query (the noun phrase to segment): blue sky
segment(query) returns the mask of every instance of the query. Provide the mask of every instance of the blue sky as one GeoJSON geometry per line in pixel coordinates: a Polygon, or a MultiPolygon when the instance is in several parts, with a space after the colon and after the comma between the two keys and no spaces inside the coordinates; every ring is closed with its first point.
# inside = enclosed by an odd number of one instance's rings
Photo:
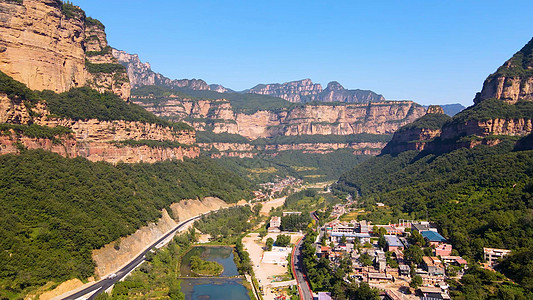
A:
{"type": "Polygon", "coordinates": [[[89,15],[105,23],[110,46],[139,55],[142,61],[150,62],[153,70],[171,78],[200,78],[210,83],[218,83],[236,90],[242,90],[260,83],[284,82],[308,78],[325,86],[330,81],[338,81],[346,88],[371,89],[391,100],[410,99],[422,104],[460,103],[470,106],[475,93],[481,89],[484,79],[533,37],[533,18],[529,15],[533,9],[533,0],[503,1],[381,1],[377,0],[359,1],[250,1],[220,1],[72,0],[89,15]]]}

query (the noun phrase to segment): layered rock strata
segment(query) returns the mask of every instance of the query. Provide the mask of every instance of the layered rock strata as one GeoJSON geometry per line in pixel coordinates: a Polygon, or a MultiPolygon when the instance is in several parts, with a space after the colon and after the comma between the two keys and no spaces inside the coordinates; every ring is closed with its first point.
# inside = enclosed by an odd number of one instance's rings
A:
{"type": "Polygon", "coordinates": [[[102,121],[93,119],[85,120],[75,120],[50,117],[44,103],[37,104],[30,113],[24,103],[9,99],[6,94],[0,94],[0,122],[9,125],[23,125],[34,124],[50,128],[61,126],[70,129],[72,133],[50,138],[31,137],[18,133],[12,129],[5,131],[0,137],[0,155],[18,153],[23,149],[42,149],[56,153],[66,157],[84,157],[92,161],[104,161],[114,163],[122,162],[131,163],[143,162],[150,163],[171,159],[183,160],[185,157],[192,158],[199,156],[200,149],[195,145],[196,138],[194,131],[175,131],[168,127],[154,124],[119,120],[115,121],[102,121]],[[148,141],[171,142],[170,146],[144,145],[140,141],[148,141]],[[132,145],[129,141],[138,141],[132,145]]]}
{"type": "MultiPolygon", "coordinates": [[[[411,122],[426,113],[424,108],[412,102],[406,101],[363,104],[323,105],[305,105],[288,109],[272,110],[260,110],[252,114],[235,112],[230,102],[224,99],[214,100],[198,100],[184,99],[173,96],[167,98],[154,104],[149,98],[133,96],[131,100],[157,115],[176,121],[186,121],[196,129],[202,131],[211,131],[218,134],[225,133],[240,135],[251,141],[262,138],[269,139],[279,137],[317,136],[321,138],[329,136],[341,136],[363,134],[390,135],[401,126],[411,122]]],[[[264,145],[249,143],[230,142],[212,143],[201,143],[203,150],[219,150],[213,156],[251,157],[261,152],[292,151],[290,150],[325,153],[339,149],[353,149],[355,153],[378,154],[386,143],[365,141],[340,143],[331,138],[331,142],[324,141],[316,142],[295,142],[291,144],[264,145]]]]}
{"type": "Polygon", "coordinates": [[[112,91],[126,100],[129,96],[129,82],[126,72],[110,54],[106,52],[108,48],[103,25],[97,21],[85,17],[85,13],[77,7],[70,4],[64,4],[58,0],[26,0],[22,1],[0,1],[0,70],[16,80],[26,84],[32,90],[51,90],[57,92],[63,92],[75,87],[89,86],[100,91],[112,91]]]}
{"type": "Polygon", "coordinates": [[[476,104],[484,100],[493,98],[500,99],[508,103],[513,104],[520,100],[533,101],[533,38],[527,44],[510,59],[503,64],[497,71],[489,76],[485,81],[481,92],[477,94],[474,100],[476,104]]]}

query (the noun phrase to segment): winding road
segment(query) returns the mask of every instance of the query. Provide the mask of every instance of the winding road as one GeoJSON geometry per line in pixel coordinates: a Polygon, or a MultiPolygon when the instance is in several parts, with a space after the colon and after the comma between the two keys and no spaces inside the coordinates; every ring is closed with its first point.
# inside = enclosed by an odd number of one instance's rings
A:
{"type": "Polygon", "coordinates": [[[185,226],[189,223],[203,216],[204,215],[200,215],[179,223],[179,224],[170,231],[155,242],[153,244],[140,254],[124,267],[115,273],[117,277],[111,278],[107,277],[97,282],[92,285],[66,297],[60,298],[61,299],[75,300],[76,299],[93,299],[100,293],[105,291],[111,287],[130,273],[134,269],[142,263],[145,259],[145,255],[154,247],[172,235],[185,226]]]}

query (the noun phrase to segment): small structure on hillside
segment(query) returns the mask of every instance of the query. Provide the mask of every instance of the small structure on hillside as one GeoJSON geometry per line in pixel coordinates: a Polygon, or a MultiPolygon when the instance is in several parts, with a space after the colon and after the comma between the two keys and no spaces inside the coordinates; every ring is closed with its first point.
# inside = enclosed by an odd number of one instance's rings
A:
{"type": "Polygon", "coordinates": [[[497,260],[502,258],[507,255],[512,251],[510,250],[505,249],[489,248],[483,248],[484,252],[484,260],[488,262],[489,266],[493,267],[496,263],[497,265],[497,260]]]}

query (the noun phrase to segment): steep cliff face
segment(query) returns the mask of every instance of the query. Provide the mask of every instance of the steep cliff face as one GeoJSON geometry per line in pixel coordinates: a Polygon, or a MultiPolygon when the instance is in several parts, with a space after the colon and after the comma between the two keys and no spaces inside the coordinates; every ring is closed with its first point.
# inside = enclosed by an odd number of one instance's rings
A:
{"type": "Polygon", "coordinates": [[[510,59],[503,64],[497,71],[489,76],[484,82],[482,91],[476,95],[474,102],[476,104],[487,99],[495,98],[503,100],[508,103],[513,104],[520,100],[533,101],[533,38],[519,51],[510,59]]]}
{"type": "Polygon", "coordinates": [[[216,134],[228,134],[237,135],[248,140],[243,142],[235,141],[208,143],[201,143],[202,149],[209,150],[216,149],[220,152],[213,156],[225,155],[230,156],[249,157],[265,151],[270,152],[296,150],[312,152],[334,151],[338,149],[349,148],[355,151],[376,154],[385,146],[385,141],[360,140],[354,141],[347,140],[339,141],[336,137],[365,134],[376,135],[391,135],[401,126],[411,122],[425,114],[425,109],[417,104],[408,101],[398,102],[384,102],[365,104],[321,105],[300,105],[289,108],[274,110],[259,110],[252,114],[236,112],[229,101],[223,99],[215,100],[195,100],[177,97],[172,95],[162,100],[133,96],[131,100],[157,115],[176,121],[186,121],[198,130],[212,132],[216,134]],[[264,144],[250,142],[259,139],[275,139],[281,137],[295,138],[289,142],[285,141],[281,144],[276,142],[264,144]],[[314,142],[312,136],[318,137],[314,142]],[[307,139],[301,140],[304,135],[307,139]]]}
{"type": "Polygon", "coordinates": [[[416,150],[420,151],[425,149],[431,141],[440,136],[442,126],[451,119],[449,116],[445,115],[443,109],[439,106],[429,106],[426,115],[409,124],[402,127],[395,132],[391,141],[382,150],[381,154],[391,154],[395,155],[404,151],[412,150],[416,150]]]}
{"type": "Polygon", "coordinates": [[[108,44],[104,25],[98,21],[88,17],[85,22],[86,26],[85,35],[86,58],[87,76],[87,85],[100,92],[111,91],[125,100],[129,99],[131,87],[128,76],[125,69],[112,54],[112,49],[108,44]]]}
{"type": "Polygon", "coordinates": [[[86,82],[84,39],[85,17],[83,13],[75,11],[73,17],[67,17],[61,12],[62,3],[58,0],[24,0],[23,4],[13,1],[0,1],[0,70],[17,80],[26,84],[32,89],[39,90],[49,89],[58,92],[66,91],[73,87],[83,86],[86,82]]]}
{"type": "Polygon", "coordinates": [[[289,82],[281,84],[261,84],[254,87],[247,91],[247,92],[251,93],[274,96],[296,103],[315,101],[328,102],[361,103],[365,103],[381,101],[385,101],[384,97],[368,90],[347,90],[342,85],[335,81],[329,83],[326,89],[323,89],[320,84],[315,84],[309,79],[304,79],[304,80],[289,82]]]}
{"type": "MultiPolygon", "coordinates": [[[[195,132],[185,131],[175,132],[171,129],[160,125],[137,122],[118,121],[80,120],[76,121],[67,119],[48,118],[38,125],[53,127],[60,126],[71,128],[76,142],[75,148],[68,153],[70,157],[82,156],[92,161],[105,161],[113,163],[121,162],[130,163],[144,162],[149,163],[172,159],[194,158],[199,156],[199,148],[195,146],[195,132]],[[141,143],[128,143],[132,141],[163,141],[176,143],[176,146],[153,146],[148,142],[145,146],[141,143]]],[[[52,149],[51,152],[61,153],[52,149]]]]}
{"type": "Polygon", "coordinates": [[[134,97],[131,100],[157,115],[166,117],[175,120],[184,120],[189,122],[196,128],[200,130],[211,129],[216,133],[224,132],[243,136],[249,139],[266,138],[272,138],[278,136],[317,135],[345,135],[365,133],[376,134],[391,134],[401,126],[410,122],[425,114],[424,108],[410,101],[372,103],[367,105],[357,104],[335,105],[307,105],[281,110],[261,110],[252,114],[238,113],[234,112],[231,103],[226,100],[196,100],[171,98],[155,105],[147,100],[134,97]]]}
{"type": "MultiPolygon", "coordinates": [[[[516,138],[530,135],[533,131],[533,38],[518,52],[494,73],[488,76],[484,83],[482,91],[476,95],[473,105],[447,120],[441,117],[439,122],[435,122],[437,114],[429,114],[432,109],[428,109],[428,114],[415,122],[399,129],[382,153],[396,154],[408,150],[423,150],[435,153],[442,153],[465,147],[472,148],[478,145],[496,145],[505,140],[516,140],[516,138]]],[[[521,148],[521,143],[528,139],[524,139],[517,145],[517,149],[521,148]]]]}
{"type": "MultiPolygon", "coordinates": [[[[58,118],[50,115],[44,100],[35,99],[35,95],[21,84],[0,73],[1,77],[0,84],[10,91],[10,95],[0,92],[0,154],[18,153],[23,149],[42,149],[60,154],[66,157],[84,157],[92,161],[104,161],[115,163],[122,161],[130,163],[143,162],[151,163],[169,159],[177,159],[181,160],[185,157],[193,158],[199,156],[199,149],[195,144],[195,132],[188,130],[178,130],[158,124],[118,120],[112,121],[103,121],[94,119],[82,120],[74,120],[66,118],[58,118]],[[18,86],[18,90],[13,93],[13,89],[18,86]],[[26,99],[30,94],[33,99],[26,99]]],[[[122,104],[121,100],[115,97],[115,101],[122,104]]]]}
{"type": "MultiPolygon", "coordinates": [[[[151,70],[151,67],[149,63],[142,63],[137,54],[129,54],[123,51],[112,49],[112,54],[122,65],[126,67],[128,76],[132,87],[136,87],[148,85],[154,85],[170,87],[186,88],[196,90],[209,90],[210,88],[205,81],[198,79],[194,79],[190,80],[186,79],[178,80],[173,80],[151,70]]],[[[217,89],[221,91],[221,88],[217,89]]]]}
{"type": "Polygon", "coordinates": [[[85,13],[77,7],[70,4],[64,4],[58,0],[26,0],[21,3],[16,1],[0,1],[0,70],[34,90],[51,90],[57,92],[67,91],[74,87],[79,87],[88,85],[100,91],[113,91],[125,99],[129,97],[129,85],[125,70],[116,67],[117,62],[105,52],[107,45],[103,28],[100,23],[85,17],[85,13]]]}

